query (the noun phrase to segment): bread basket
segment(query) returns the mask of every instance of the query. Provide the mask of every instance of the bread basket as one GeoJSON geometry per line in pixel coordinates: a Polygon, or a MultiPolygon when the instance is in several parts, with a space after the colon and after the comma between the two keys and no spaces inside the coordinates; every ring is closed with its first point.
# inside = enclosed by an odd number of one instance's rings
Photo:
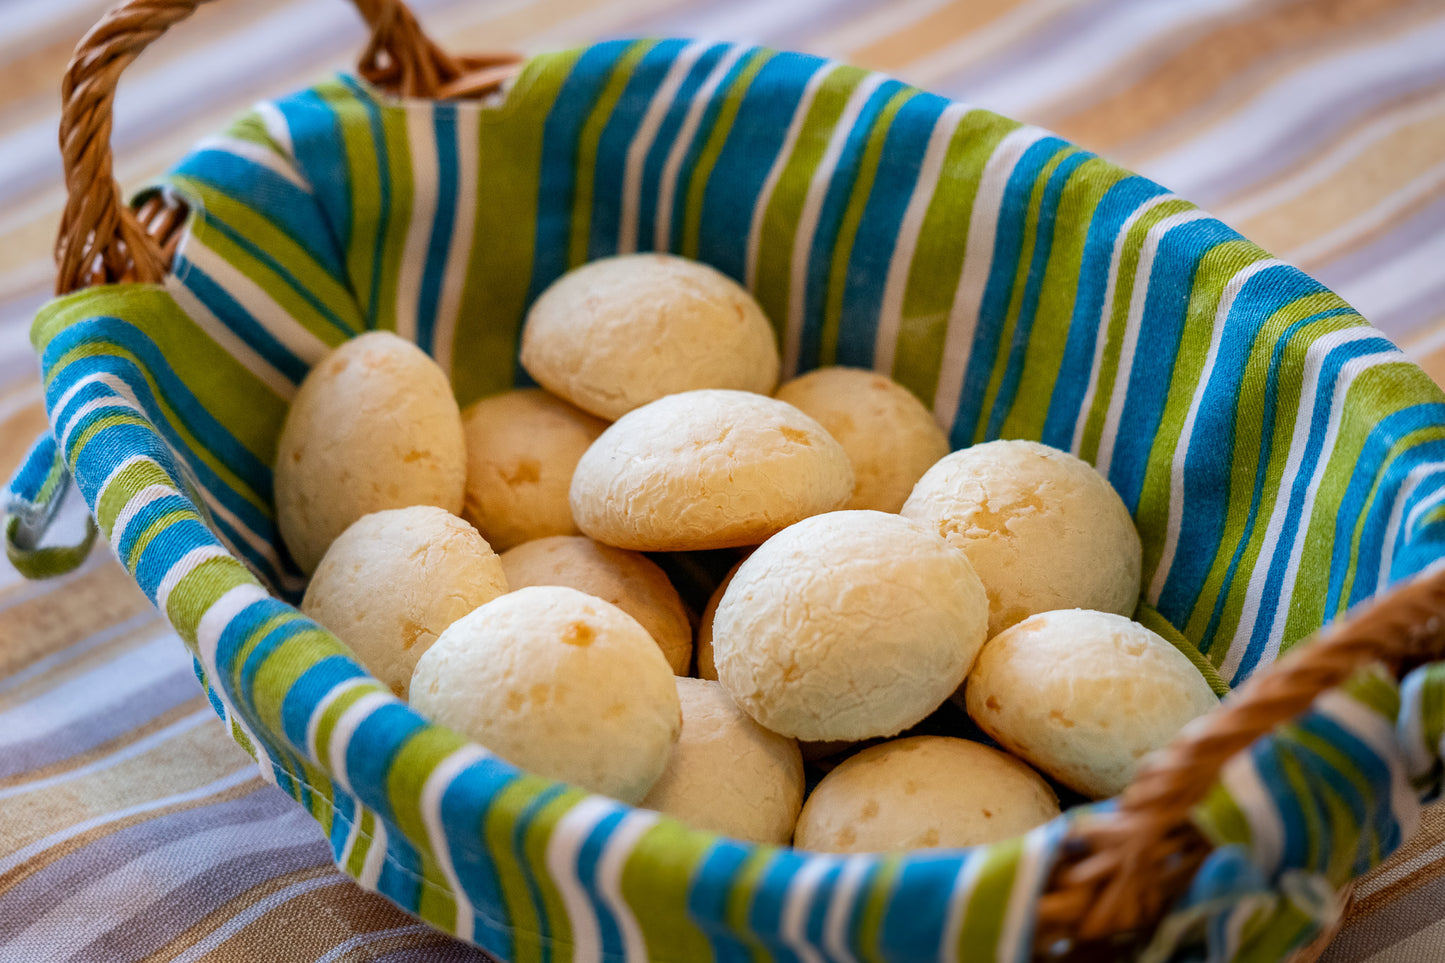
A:
{"type": "Polygon", "coordinates": [[[260,106],[196,149],[128,207],[112,177],[109,132],[117,79],[139,52],[202,0],[128,0],[82,39],[65,79],[61,139],[69,197],[57,246],[58,292],[33,325],[51,427],[10,485],[6,549],[23,572],[43,576],[77,563],[84,547],[46,545],[45,529],[70,476],[120,559],[188,646],[215,710],[268,778],[314,815],[344,871],[435,926],[507,960],[1310,959],[1340,912],[1349,880],[1386,856],[1414,829],[1419,799],[1438,790],[1445,675],[1429,664],[1444,645],[1445,395],[1338,297],[1169,192],[1050,134],[856,68],[743,45],[676,40],[615,41],[530,59],[449,56],[397,0],[355,0],[372,33],[357,72],[260,106]],[[270,505],[270,461],[290,393],[324,351],[360,331],[385,327],[418,342],[449,371],[462,404],[521,382],[516,339],[527,304],[570,265],[628,250],[667,250],[705,261],[748,285],[776,324],[788,372],[837,363],[885,370],[929,403],[957,447],[1000,436],[1044,440],[1096,463],[1133,511],[1145,545],[1145,621],[1180,633],[1237,687],[1220,710],[1188,729],[1116,801],[1080,808],[1020,839],[973,850],[835,857],[737,843],[524,773],[416,715],[352,661],[340,641],[294,609],[303,580],[276,536],[270,505]]]}

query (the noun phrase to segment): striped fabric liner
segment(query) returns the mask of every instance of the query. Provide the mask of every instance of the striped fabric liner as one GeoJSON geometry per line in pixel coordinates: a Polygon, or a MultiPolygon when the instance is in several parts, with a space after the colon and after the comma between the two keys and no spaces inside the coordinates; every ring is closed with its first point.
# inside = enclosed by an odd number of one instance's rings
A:
{"type": "MultiPolygon", "coordinates": [[[[652,815],[531,778],[419,719],[355,666],[337,641],[269,592],[294,600],[300,579],[274,538],[268,466],[290,391],[326,349],[362,329],[389,328],[414,339],[447,366],[463,403],[516,382],[516,333],[525,305],[571,264],[618,251],[664,249],[702,258],[748,283],[775,322],[792,371],[837,362],[885,369],[928,401],[957,446],[998,436],[1042,438],[1097,462],[1133,508],[1145,540],[1148,601],[1236,680],[1345,607],[1440,557],[1434,454],[1442,410],[1439,390],[1336,296],[1172,195],[1045,132],[826,60],[732,45],[667,40],[611,43],[534,60],[500,105],[389,103],[347,77],[264,106],[197,150],[167,180],[197,211],[168,282],[85,291],[45,307],[32,333],[44,361],[46,402],[64,458],[121,561],[186,642],[216,710],[274,783],[312,812],[344,870],[433,924],[509,959],[914,958],[1025,959],[1031,910],[1063,823],[980,851],[896,857],[814,857],[717,840],[652,815]]],[[[1375,779],[1360,791],[1385,799],[1392,786],[1375,779]]],[[[1365,825],[1331,810],[1346,836],[1365,825]]]]}

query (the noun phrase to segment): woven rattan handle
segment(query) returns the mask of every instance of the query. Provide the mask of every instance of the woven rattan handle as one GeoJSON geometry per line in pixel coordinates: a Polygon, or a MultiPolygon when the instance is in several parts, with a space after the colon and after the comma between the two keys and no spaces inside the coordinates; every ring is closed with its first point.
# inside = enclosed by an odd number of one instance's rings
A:
{"type": "MultiPolygon", "coordinates": [[[[178,218],[176,210],[155,203],[139,217],[128,208],[113,175],[111,136],[114,97],[120,74],[149,44],[208,0],[125,0],[107,13],[79,42],[63,80],[60,143],[68,197],[56,242],[57,293],[64,294],[93,284],[123,281],[159,281],[168,269],[178,218]]],[[[483,94],[514,73],[518,56],[451,57],[428,39],[402,0],[353,0],[372,33],[358,69],[371,82],[406,97],[453,97],[483,94]]]]}
{"type": "Polygon", "coordinates": [[[1224,762],[1260,737],[1307,710],[1315,698],[1371,664],[1381,662],[1396,672],[1445,652],[1445,569],[1440,567],[1387,594],[1323,631],[1236,690],[1218,709],[1181,733],[1166,750],[1153,757],[1123,794],[1114,813],[1077,825],[1066,844],[1064,859],[1051,880],[1040,910],[1040,951],[1056,940],[1095,941],[1149,929],[1187,885],[1208,849],[1189,816],[1217,780],[1224,762]]]}

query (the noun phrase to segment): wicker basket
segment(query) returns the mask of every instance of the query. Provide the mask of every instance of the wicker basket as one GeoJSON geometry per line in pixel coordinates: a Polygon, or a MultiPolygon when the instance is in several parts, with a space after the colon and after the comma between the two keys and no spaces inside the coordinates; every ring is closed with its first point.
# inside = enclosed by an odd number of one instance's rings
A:
{"type": "MultiPolygon", "coordinates": [[[[1035,954],[1041,958],[1116,959],[1140,945],[1186,888],[1211,849],[1191,815],[1217,781],[1225,761],[1308,708],[1318,695],[1347,681],[1364,666],[1383,661],[1395,675],[1438,654],[1445,643],[1440,617],[1445,611],[1445,574],[1436,573],[1406,582],[1258,672],[1228,698],[1220,710],[1182,734],[1168,750],[1154,757],[1113,807],[1069,823],[1037,908],[1035,954]]],[[[171,25],[189,15],[201,0],[126,0],[83,39],[65,77],[61,140],[69,196],[57,248],[59,295],[101,285],[163,282],[188,222],[186,206],[174,193],[152,193],[132,212],[113,179],[109,140],[113,97],[120,74],[137,55],[171,25]]],[[[396,0],[355,0],[372,33],[358,71],[372,86],[406,98],[481,98],[491,96],[521,71],[519,57],[451,57],[426,38],[409,12],[396,0]]],[[[280,736],[258,730],[263,724],[243,706],[232,705],[235,694],[209,675],[202,658],[197,665],[221,714],[252,753],[280,736]]],[[[309,790],[338,774],[306,771],[310,779],[279,780],[323,818],[323,807],[309,790]]],[[[1300,963],[1315,958],[1323,948],[1324,939],[1293,956],[1300,963]]],[[[198,628],[166,609],[192,643],[198,628]]],[[[655,870],[662,875],[675,870],[660,861],[655,870]]],[[[413,838],[419,849],[437,841],[413,838]]]]}

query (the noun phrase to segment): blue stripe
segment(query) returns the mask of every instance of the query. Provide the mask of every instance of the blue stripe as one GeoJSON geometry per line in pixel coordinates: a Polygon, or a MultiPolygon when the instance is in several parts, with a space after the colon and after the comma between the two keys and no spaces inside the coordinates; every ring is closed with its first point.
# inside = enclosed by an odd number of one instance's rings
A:
{"type": "Polygon", "coordinates": [[[417,309],[417,342],[430,354],[436,354],[435,333],[445,267],[450,254],[458,201],[459,163],[455,104],[437,103],[434,107],[434,134],[437,164],[437,193],[431,230],[417,309]]]}
{"type": "MultiPolygon", "coordinates": [[[[1034,243],[1019,312],[1014,328],[1009,353],[985,431],[985,438],[997,439],[1005,417],[1013,406],[1047,269],[1056,227],[1058,208],[1067,184],[1080,165],[1095,156],[1085,152],[1076,152],[1064,158],[1049,176],[1041,201],[1034,233],[1034,243]]],[[[1063,229],[1068,230],[1074,225],[1066,224],[1063,229]]]]}
{"type": "Polygon", "coordinates": [[[599,821],[588,835],[577,855],[576,864],[578,877],[587,893],[591,902],[599,928],[602,955],[604,959],[611,957],[624,958],[626,951],[620,925],[603,896],[599,874],[600,863],[612,833],[629,812],[625,807],[619,806],[599,821]]]}
{"type": "Polygon", "coordinates": [[[888,273],[905,213],[915,191],[925,186],[918,183],[923,160],[935,128],[949,102],[935,95],[920,93],[907,100],[897,112],[884,141],[872,187],[849,255],[838,329],[837,364],[868,368],[873,366],[876,335],[888,273]]]}
{"type": "Polygon", "coordinates": [[[475,908],[473,941],[501,959],[513,959],[514,948],[513,937],[504,915],[506,905],[492,855],[487,847],[478,843],[486,839],[485,828],[490,805],[504,789],[520,776],[515,768],[499,760],[485,759],[468,766],[449,784],[440,801],[440,817],[451,860],[466,896],[475,908]],[[494,918],[493,913],[501,913],[502,919],[494,918]]]}
{"type": "Polygon", "coordinates": [[[775,963],[800,963],[797,953],[781,939],[783,911],[786,903],[789,883],[802,867],[807,857],[795,851],[779,849],[770,853],[769,862],[758,877],[752,892],[747,918],[748,926],[768,949],[769,959],[775,963]]]}
{"type": "Polygon", "coordinates": [[[329,103],[327,96],[345,96],[345,92],[329,85],[277,100],[275,104],[287,121],[298,171],[311,187],[331,233],[331,242],[342,264],[351,242],[352,218],[352,187],[345,143],[341,132],[343,123],[357,110],[355,103],[349,99],[337,104],[329,103]]]}
{"type": "Polygon", "coordinates": [[[815,367],[819,364],[819,341],[826,314],[827,294],[839,232],[846,209],[855,188],[863,156],[874,127],[888,101],[906,85],[890,80],[879,85],[866,99],[856,121],[848,131],[834,171],[830,176],[809,250],[805,276],[804,304],[799,359],[799,371],[815,367]]]}
{"type": "MultiPolygon", "coordinates": [[[[1230,683],[1247,677],[1262,657],[1274,628],[1273,600],[1280,598],[1290,554],[1301,524],[1309,524],[1304,516],[1304,506],[1310,479],[1316,471],[1329,427],[1329,415],[1334,385],[1343,366],[1351,359],[1394,347],[1381,336],[1341,345],[1330,351],[1321,365],[1314,408],[1308,415],[1300,410],[1295,418],[1310,418],[1310,431],[1295,485],[1291,488],[1285,519],[1276,543],[1279,547],[1271,556],[1264,586],[1260,596],[1265,602],[1248,643],[1248,649],[1230,683]]],[[[1294,640],[1284,639],[1284,644],[1294,640]]]]}
{"type": "Polygon", "coordinates": [[[367,113],[375,158],[358,159],[363,163],[374,160],[378,181],[377,222],[372,245],[371,284],[367,293],[364,313],[369,330],[378,327],[380,284],[384,269],[384,255],[392,207],[391,164],[387,147],[381,108],[358,82],[348,76],[341,79],[350,88],[367,113]]]}
{"type": "Polygon", "coordinates": [[[772,164],[782,148],[793,116],[801,103],[808,80],[826,63],[820,58],[782,52],[773,57],[759,70],[739,106],[738,121],[731,126],[704,191],[699,235],[698,258],[741,283],[746,279],[748,242],[754,208],[772,164]]]}
{"type": "Polygon", "coordinates": [[[279,371],[293,384],[299,384],[309,370],[309,365],[289,350],[219,284],[202,269],[183,257],[177,257],[174,271],[176,279],[244,343],[279,371]]]}
{"type": "Polygon", "coordinates": [[[1082,255],[1073,307],[1058,378],[1055,383],[1041,439],[1047,445],[1070,451],[1077,422],[1088,413],[1082,410],[1083,399],[1088,391],[1114,249],[1125,221],[1146,202],[1166,192],[1164,188],[1142,177],[1131,176],[1118,181],[1108,189],[1098,203],[1090,221],[1082,255]]]}
{"type": "Polygon", "coordinates": [[[688,883],[687,906],[689,916],[696,922],[711,945],[714,963],[753,963],[754,956],[751,950],[726,923],[734,881],[745,865],[752,847],[720,838],[708,852],[688,883]]]}
{"type": "MultiPolygon", "coordinates": [[[[651,251],[657,247],[655,227],[663,167],[683,124],[686,115],[701,86],[707,77],[729,49],[729,45],[719,44],[709,48],[696,60],[670,103],[644,160],[641,179],[637,225],[636,251],[651,251]]],[[[674,208],[679,197],[674,194],[674,208]]]]}
{"type": "Polygon", "coordinates": [[[647,111],[678,55],[687,45],[684,40],[660,41],[642,56],[628,80],[604,127],[598,143],[593,175],[592,207],[589,220],[588,260],[616,255],[618,247],[628,152],[634,142],[647,111]]]}
{"type": "Polygon", "coordinates": [[[310,722],[321,700],[337,686],[354,679],[370,679],[369,674],[351,658],[341,655],[332,655],[320,658],[306,669],[287,690],[281,706],[281,720],[283,731],[289,742],[298,747],[306,747],[310,722]]]}
{"type": "Polygon", "coordinates": [[[1008,180],[1001,200],[990,270],[973,339],[973,346],[957,405],[950,441],[953,448],[961,448],[975,441],[985,392],[997,354],[1018,267],[1018,261],[1029,218],[1031,197],[1041,169],[1060,151],[1074,149],[1061,139],[1050,136],[1037,141],[1023,153],[1008,180]]]}

